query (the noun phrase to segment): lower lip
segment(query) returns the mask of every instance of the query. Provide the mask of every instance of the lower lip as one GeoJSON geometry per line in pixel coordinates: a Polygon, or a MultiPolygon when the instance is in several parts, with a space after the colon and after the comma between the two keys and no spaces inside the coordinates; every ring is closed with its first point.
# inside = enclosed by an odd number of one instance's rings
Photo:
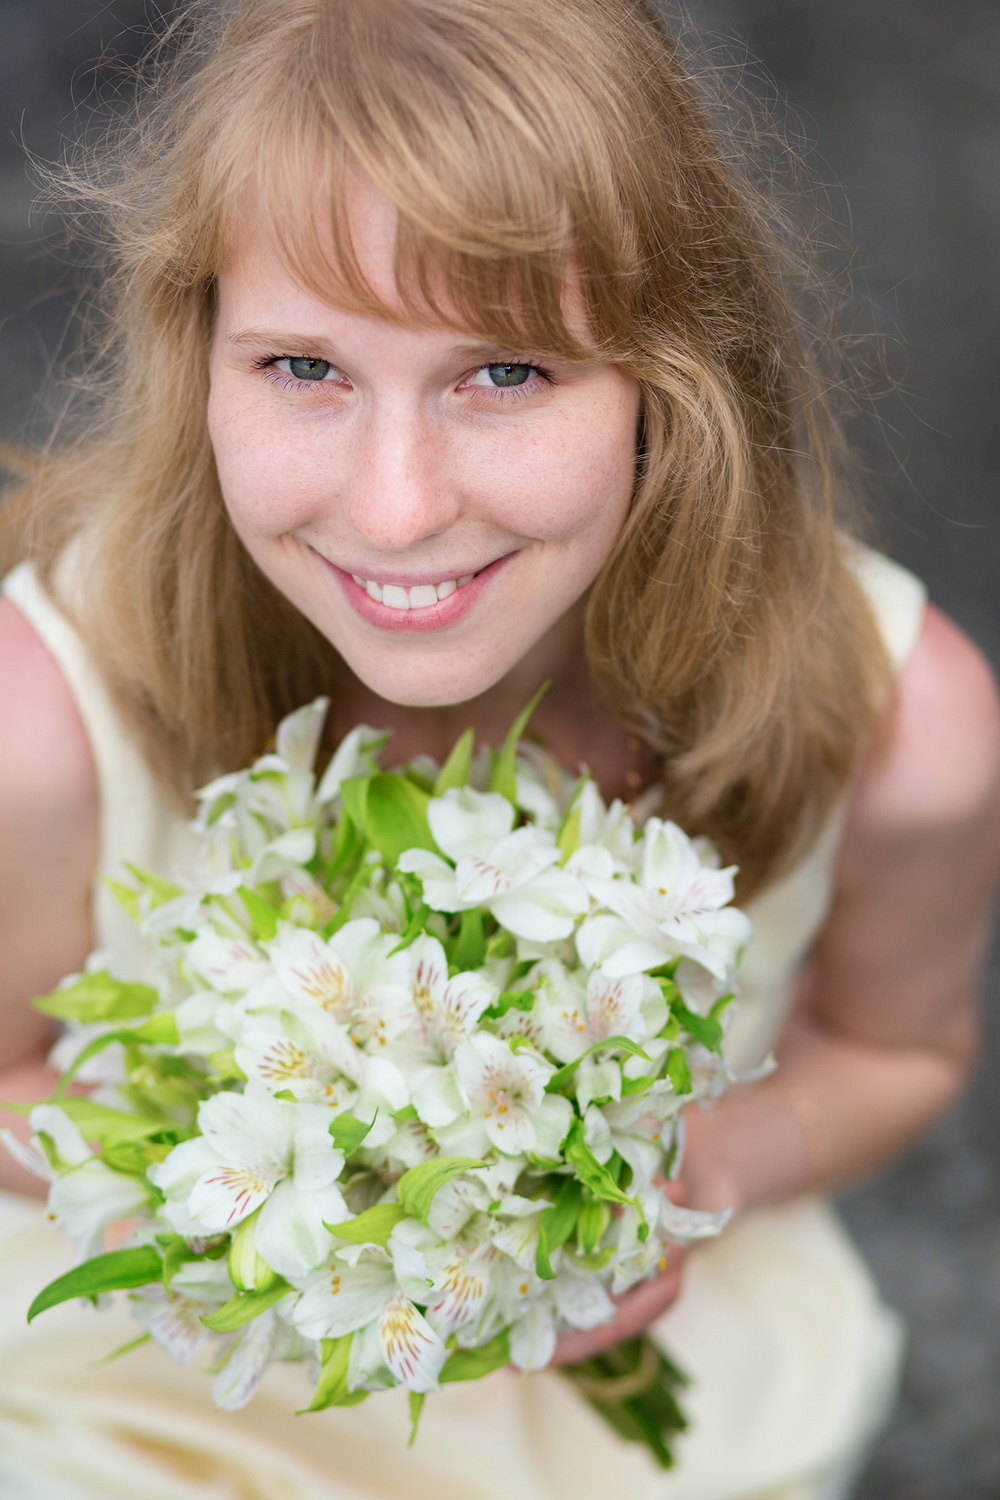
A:
{"type": "Polygon", "coordinates": [[[469,583],[458,588],[444,600],[422,608],[402,610],[395,609],[371,598],[364,587],[357,584],[352,575],[325,559],[320,558],[336,577],[355,611],[367,622],[381,630],[410,633],[421,633],[443,629],[454,624],[467,614],[514,554],[507,554],[477,573],[469,583]]]}

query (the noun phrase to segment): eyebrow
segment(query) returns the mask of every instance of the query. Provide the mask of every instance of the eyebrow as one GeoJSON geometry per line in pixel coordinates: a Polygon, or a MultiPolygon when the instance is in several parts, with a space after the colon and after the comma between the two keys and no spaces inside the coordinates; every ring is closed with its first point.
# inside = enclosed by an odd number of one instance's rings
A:
{"type": "MultiPolygon", "coordinates": [[[[225,343],[234,349],[265,346],[272,350],[285,350],[286,354],[311,349],[326,349],[332,353],[336,353],[334,343],[323,335],[283,331],[251,326],[226,335],[225,343]]],[[[484,362],[490,357],[519,355],[553,358],[539,350],[510,346],[499,342],[456,343],[446,354],[451,357],[472,359],[482,357],[484,362]]]]}

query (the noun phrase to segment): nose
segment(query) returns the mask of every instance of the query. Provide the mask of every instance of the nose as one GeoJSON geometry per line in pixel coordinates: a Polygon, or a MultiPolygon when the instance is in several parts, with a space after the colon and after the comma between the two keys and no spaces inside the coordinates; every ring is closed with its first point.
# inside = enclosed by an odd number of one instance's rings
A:
{"type": "Polygon", "coordinates": [[[425,411],[402,409],[395,403],[368,411],[355,430],[353,459],[341,497],[348,521],[370,546],[384,553],[401,553],[448,530],[461,510],[460,490],[445,438],[425,411]]]}

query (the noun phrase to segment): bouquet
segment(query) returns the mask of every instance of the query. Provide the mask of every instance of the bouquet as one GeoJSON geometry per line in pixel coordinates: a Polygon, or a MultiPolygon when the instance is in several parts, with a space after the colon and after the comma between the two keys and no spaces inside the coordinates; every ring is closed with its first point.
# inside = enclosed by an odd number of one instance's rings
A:
{"type": "MultiPolygon", "coordinates": [[[[613,1321],[616,1296],[664,1267],[670,1247],[719,1233],[728,1216],[677,1208],[660,1188],[682,1165],[684,1105],[714,1101],[732,1080],[721,1047],[749,922],[731,903],[734,869],[720,869],[711,846],[654,817],[637,830],[620,801],[607,807],[587,774],[572,779],[544,748],[522,739],[531,704],[499,750],[475,753],[469,729],[440,768],[426,757],[386,772],[378,760],[389,736],[360,725],[342,741],[320,777],[313,771],[328,703],[320,699],[280,723],[274,752],[199,793],[200,854],[183,887],[132,866],[133,886],[111,884],[155,950],[155,985],[116,976],[113,957],[100,954],[36,1006],[65,1025],[52,1057],[62,1076],[50,1101],[31,1108],[32,1145],[5,1138],[11,1152],[50,1183],[49,1212],[78,1242],[79,1264],[39,1293],[28,1318],[66,1299],[127,1289],[139,1325],[179,1363],[208,1354],[216,1404],[232,1410],[248,1402],[269,1361],[305,1360],[316,1382],[311,1412],[405,1384],[415,1425],[426,1394],[511,1363],[529,1372],[550,1362],[559,1333],[613,1321]],[[106,1228],[127,1221],[125,1247],[102,1253],[106,1228]]],[[[685,1425],[673,1391],[682,1378],[653,1342],[638,1338],[567,1371],[615,1427],[670,1464],[669,1434],[685,1425]]]]}

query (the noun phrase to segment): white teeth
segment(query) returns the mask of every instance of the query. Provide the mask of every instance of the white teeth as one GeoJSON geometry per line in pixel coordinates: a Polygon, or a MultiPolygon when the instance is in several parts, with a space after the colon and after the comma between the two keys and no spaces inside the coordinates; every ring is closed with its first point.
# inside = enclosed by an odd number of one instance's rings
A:
{"type": "Polygon", "coordinates": [[[389,584],[381,585],[375,581],[352,574],[354,581],[367,592],[370,598],[393,609],[402,610],[427,608],[440,600],[446,599],[459,588],[471,582],[475,574],[465,575],[457,580],[447,580],[437,585],[417,585],[408,589],[401,586],[389,584]]]}

